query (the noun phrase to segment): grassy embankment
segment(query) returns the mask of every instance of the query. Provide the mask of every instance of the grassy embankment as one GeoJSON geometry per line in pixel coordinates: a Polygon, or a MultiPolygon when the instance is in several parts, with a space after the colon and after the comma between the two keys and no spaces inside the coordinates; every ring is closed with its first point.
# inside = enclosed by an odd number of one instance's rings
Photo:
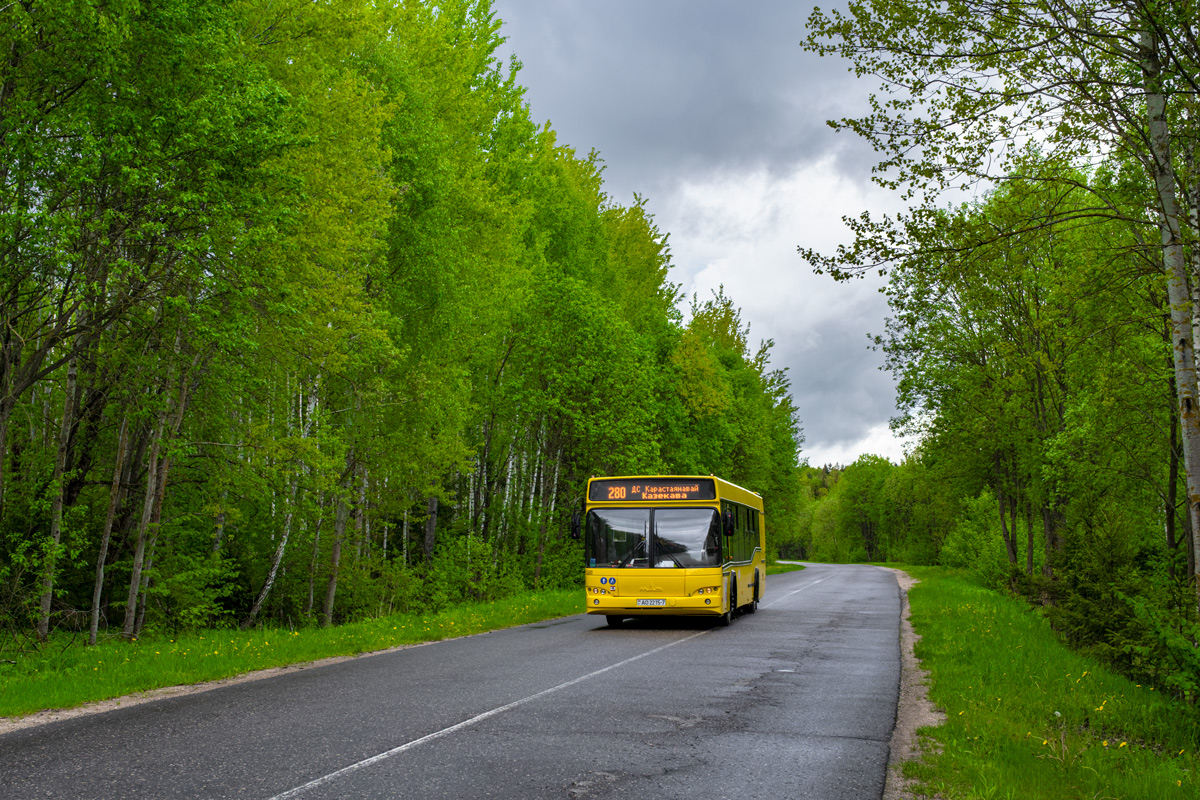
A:
{"type": "MultiPolygon", "coordinates": [[[[218,630],[172,636],[147,636],[134,643],[111,639],[91,648],[82,646],[86,635],[56,635],[50,645],[35,654],[15,654],[0,647],[0,717],[20,716],[46,709],[66,708],[158,688],[217,680],[263,669],[363,653],[509,627],[583,612],[583,597],[579,589],[525,595],[491,603],[458,607],[430,616],[399,615],[327,629],[238,631],[218,630]]],[[[783,564],[769,566],[768,575],[802,569],[801,565],[783,564]]]]}
{"type": "Polygon", "coordinates": [[[578,589],[530,594],[484,604],[458,607],[427,616],[399,615],[325,629],[283,630],[219,630],[173,636],[146,636],[134,643],[115,639],[85,648],[86,635],[56,635],[49,645],[34,656],[0,650],[0,717],[18,716],[50,708],[66,708],[146,690],[216,680],[263,669],[373,651],[483,632],[582,612],[584,595],[578,589]]]}
{"type": "Polygon", "coordinates": [[[1199,796],[1200,713],[1147,686],[1140,686],[1061,646],[1046,621],[1025,603],[979,587],[943,568],[904,568],[921,582],[910,591],[913,625],[922,638],[915,652],[931,675],[930,698],[948,714],[946,724],[929,730],[927,740],[935,742],[924,762],[905,765],[905,774],[920,781],[925,793],[948,800],[1006,798],[1058,800],[1116,798],[1127,800],[1193,800],[1199,796]]]}

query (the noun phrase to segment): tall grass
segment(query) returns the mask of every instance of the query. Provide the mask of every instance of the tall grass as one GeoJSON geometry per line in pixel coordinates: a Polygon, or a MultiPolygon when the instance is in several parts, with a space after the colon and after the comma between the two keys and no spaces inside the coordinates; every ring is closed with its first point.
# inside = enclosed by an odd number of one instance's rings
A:
{"type": "Polygon", "coordinates": [[[46,709],[66,708],[146,690],[221,679],[261,669],[362,653],[488,631],[583,612],[583,594],[577,589],[526,594],[490,603],[460,606],[427,616],[398,615],[325,629],[282,630],[262,629],[249,631],[217,630],[174,637],[148,636],[132,643],[116,639],[89,648],[59,638],[34,654],[6,654],[0,665],[0,716],[19,716],[46,709]]]}
{"type": "Polygon", "coordinates": [[[937,744],[921,764],[906,764],[905,774],[918,780],[927,794],[947,798],[1008,798],[1062,800],[1069,798],[1145,800],[1196,799],[1200,794],[1197,751],[1200,746],[1200,717],[1196,709],[1167,697],[1155,687],[1138,685],[1063,647],[1045,620],[1023,601],[1008,598],[940,568],[906,567],[921,582],[909,592],[914,627],[921,638],[915,653],[931,674],[930,698],[947,712],[946,724],[925,732],[937,744]]]}

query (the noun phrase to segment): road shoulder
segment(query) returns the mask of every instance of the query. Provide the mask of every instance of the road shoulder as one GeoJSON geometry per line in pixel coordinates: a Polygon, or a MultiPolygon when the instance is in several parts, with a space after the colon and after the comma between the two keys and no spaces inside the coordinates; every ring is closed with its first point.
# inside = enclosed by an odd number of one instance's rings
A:
{"type": "Polygon", "coordinates": [[[921,741],[916,731],[923,727],[941,725],[945,720],[945,714],[936,708],[928,698],[928,673],[921,666],[914,653],[915,644],[920,639],[911,625],[908,590],[919,581],[902,571],[893,569],[901,592],[900,648],[901,652],[901,679],[896,724],[892,735],[885,788],[882,800],[902,800],[909,783],[903,776],[901,770],[904,762],[921,759],[922,754],[921,741]]]}
{"type": "Polygon", "coordinates": [[[92,702],[69,708],[49,709],[18,717],[0,717],[0,735],[52,723],[106,712],[172,697],[185,696],[223,687],[270,678],[297,671],[425,645],[431,642],[418,642],[370,652],[344,656],[336,656],[309,662],[302,662],[248,672],[218,680],[171,686],[148,690],[105,700],[92,702]]]}

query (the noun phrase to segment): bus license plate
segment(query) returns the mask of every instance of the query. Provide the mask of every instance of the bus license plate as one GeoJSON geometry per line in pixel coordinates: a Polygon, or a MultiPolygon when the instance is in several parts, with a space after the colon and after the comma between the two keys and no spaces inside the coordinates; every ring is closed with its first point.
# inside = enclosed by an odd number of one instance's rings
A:
{"type": "Polygon", "coordinates": [[[653,607],[660,607],[666,605],[666,599],[637,599],[636,605],[640,607],[644,607],[648,606],[653,607]]]}

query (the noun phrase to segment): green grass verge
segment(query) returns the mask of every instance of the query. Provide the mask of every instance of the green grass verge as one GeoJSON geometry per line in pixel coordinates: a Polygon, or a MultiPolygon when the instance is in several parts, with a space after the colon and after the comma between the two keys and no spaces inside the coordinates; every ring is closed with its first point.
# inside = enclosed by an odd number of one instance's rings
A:
{"type": "Polygon", "coordinates": [[[958,798],[1084,799],[1167,800],[1200,798],[1197,750],[1200,740],[1200,714],[1150,687],[1138,685],[1061,646],[1046,621],[1025,603],[979,586],[942,568],[904,567],[919,583],[910,592],[913,626],[921,638],[915,653],[931,675],[930,698],[948,714],[946,724],[923,732],[936,743],[922,762],[905,764],[905,775],[918,780],[925,795],[954,800],[958,798]]]}
{"type": "Polygon", "coordinates": [[[488,631],[583,612],[583,592],[575,589],[527,594],[490,603],[457,607],[426,616],[398,615],[325,629],[236,631],[221,630],[171,637],[147,636],[133,643],[116,639],[86,648],[79,638],[57,637],[37,654],[4,654],[0,667],[0,717],[20,716],[46,709],[66,708],[158,688],[216,680],[262,669],[362,653],[488,631]]]}
{"type": "Polygon", "coordinates": [[[785,563],[778,562],[767,565],[767,576],[795,571],[804,570],[806,566],[799,564],[785,563]]]}

